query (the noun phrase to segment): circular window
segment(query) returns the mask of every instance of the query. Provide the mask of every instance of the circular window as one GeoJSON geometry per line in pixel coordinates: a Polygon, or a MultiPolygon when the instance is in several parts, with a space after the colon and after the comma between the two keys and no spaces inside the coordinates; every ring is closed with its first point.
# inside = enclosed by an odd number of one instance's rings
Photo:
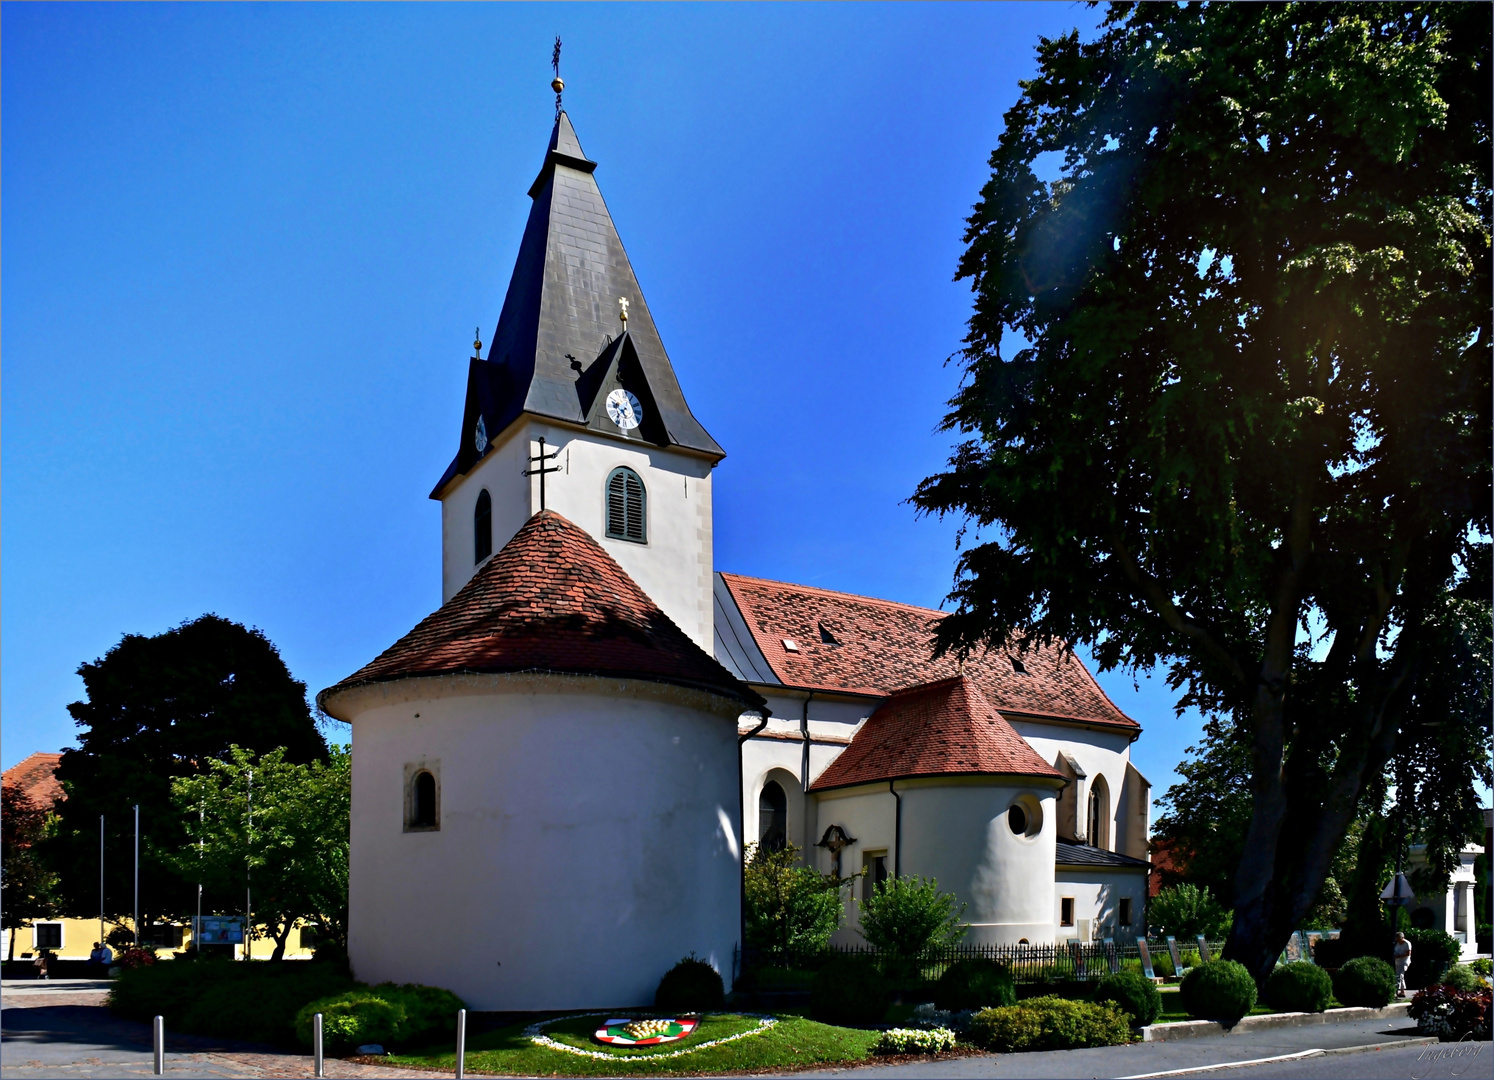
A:
{"type": "Polygon", "coordinates": [[[1027,814],[1024,808],[1019,804],[1013,804],[1008,812],[1008,822],[1012,832],[1021,835],[1027,833],[1027,814]]]}
{"type": "Polygon", "coordinates": [[[1024,792],[1012,801],[1007,811],[1006,817],[1008,826],[1013,834],[1020,839],[1028,841],[1034,840],[1041,832],[1043,827],[1043,811],[1041,803],[1032,793],[1024,792]]]}

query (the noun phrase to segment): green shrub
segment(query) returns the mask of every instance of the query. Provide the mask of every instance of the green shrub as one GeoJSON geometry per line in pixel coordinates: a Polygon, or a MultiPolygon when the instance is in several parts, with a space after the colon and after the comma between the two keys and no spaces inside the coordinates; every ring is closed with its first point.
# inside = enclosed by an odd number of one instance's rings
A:
{"type": "Polygon", "coordinates": [[[965,925],[959,921],[966,906],[949,893],[940,892],[936,879],[916,877],[888,878],[877,885],[870,898],[857,902],[860,913],[860,933],[900,977],[916,971],[918,960],[932,950],[957,944],[965,933],[965,925]]]}
{"type": "Polygon", "coordinates": [[[1444,975],[1441,981],[1441,985],[1446,985],[1456,990],[1465,992],[1485,989],[1487,984],[1480,978],[1472,968],[1466,965],[1453,965],[1444,975]]]}
{"type": "Polygon", "coordinates": [[[1254,1007],[1257,997],[1257,988],[1247,969],[1237,962],[1228,960],[1213,960],[1193,968],[1181,983],[1180,994],[1185,1010],[1195,1018],[1220,1021],[1227,1025],[1233,1025],[1254,1007]]]}
{"type": "Polygon", "coordinates": [[[1321,1012],[1327,1008],[1333,994],[1332,980],[1325,970],[1307,961],[1298,961],[1277,966],[1268,979],[1265,990],[1266,1001],[1279,1010],[1289,1012],[1321,1012]]]}
{"type": "Polygon", "coordinates": [[[1015,1005],[1017,1001],[1014,976],[1007,965],[988,958],[960,959],[949,966],[938,980],[934,988],[934,1004],[942,1010],[966,1010],[1015,1005]]]}
{"type": "Polygon", "coordinates": [[[1174,936],[1180,943],[1194,940],[1200,933],[1211,941],[1227,935],[1232,921],[1232,913],[1215,898],[1207,887],[1200,887],[1187,882],[1163,889],[1147,904],[1147,921],[1151,933],[1174,936]]]}
{"type": "Polygon", "coordinates": [[[1478,957],[1471,961],[1466,965],[1476,974],[1485,978],[1494,977],[1494,960],[1489,957],[1478,957]]]}
{"type": "Polygon", "coordinates": [[[744,875],[746,907],[746,939],[749,947],[780,955],[792,961],[822,951],[842,922],[845,910],[839,881],[832,875],[823,875],[800,863],[800,849],[791,844],[776,853],[755,844],[749,846],[744,875]]]}
{"type": "Polygon", "coordinates": [[[442,1033],[454,1031],[456,1012],[464,1006],[461,1000],[447,991],[421,985],[384,983],[374,987],[362,987],[309,1002],[299,1009],[294,1020],[295,1035],[303,1045],[311,1045],[314,1013],[322,1012],[325,1047],[340,1052],[367,1043],[409,1045],[431,1040],[442,1033]]]}
{"type": "Polygon", "coordinates": [[[1113,1006],[1049,996],[1031,999],[1020,1004],[982,1010],[971,1019],[971,1040],[987,1049],[999,1052],[1067,1049],[1125,1044],[1130,1041],[1130,1016],[1113,1006]]]}
{"type": "Polygon", "coordinates": [[[1360,956],[1347,961],[1332,978],[1334,995],[1343,1005],[1379,1008],[1388,1004],[1396,994],[1396,977],[1391,965],[1378,957],[1360,956]]]}
{"type": "Polygon", "coordinates": [[[1438,984],[1450,966],[1454,965],[1460,954],[1461,946],[1451,935],[1439,930],[1408,929],[1404,932],[1412,947],[1411,961],[1406,972],[1406,984],[1408,988],[1417,989],[1438,984]]]}
{"type": "Polygon", "coordinates": [[[1097,987],[1093,999],[1097,1004],[1112,1003],[1129,1015],[1133,1027],[1141,1027],[1154,1023],[1162,1010],[1161,994],[1151,981],[1138,973],[1123,971],[1103,977],[1097,987]]]}
{"type": "Polygon", "coordinates": [[[724,987],[720,974],[710,964],[691,953],[680,961],[663,976],[656,991],[655,1004],[659,1009],[674,1011],[701,1012],[720,1009],[724,1003],[724,987]]]}
{"type": "Polygon", "coordinates": [[[810,1006],[813,1017],[821,1022],[844,1026],[873,1025],[880,1023],[886,1013],[891,994],[889,984],[869,958],[854,956],[837,956],[828,961],[817,971],[811,984],[810,1006]]]}
{"type": "Polygon", "coordinates": [[[204,958],[196,962],[170,961],[122,972],[113,983],[109,999],[110,1008],[123,1017],[144,1021],[161,1014],[169,1030],[219,1037],[234,1037],[281,1044],[293,1040],[293,1022],[297,1012],[306,1002],[353,989],[356,983],[336,965],[314,962],[246,963],[204,958]]]}

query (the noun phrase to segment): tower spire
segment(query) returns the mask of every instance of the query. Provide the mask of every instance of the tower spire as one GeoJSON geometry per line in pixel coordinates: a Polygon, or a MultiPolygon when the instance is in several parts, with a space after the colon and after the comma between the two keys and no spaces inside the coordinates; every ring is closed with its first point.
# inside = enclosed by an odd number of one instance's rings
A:
{"type": "Polygon", "coordinates": [[[558,122],[562,109],[562,95],[564,84],[559,71],[562,42],[558,34],[555,40],[552,56],[552,67],[554,75],[551,85],[556,94],[555,109],[555,117],[558,122]]]}

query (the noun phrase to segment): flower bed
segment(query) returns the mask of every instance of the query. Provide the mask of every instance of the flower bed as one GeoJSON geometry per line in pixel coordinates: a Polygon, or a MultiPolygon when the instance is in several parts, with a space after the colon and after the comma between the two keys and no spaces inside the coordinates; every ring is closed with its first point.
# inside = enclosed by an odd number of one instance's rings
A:
{"type": "Polygon", "coordinates": [[[947,1028],[923,1029],[894,1028],[883,1032],[873,1051],[880,1055],[903,1054],[936,1054],[954,1050],[957,1044],[956,1034],[947,1028]]]}

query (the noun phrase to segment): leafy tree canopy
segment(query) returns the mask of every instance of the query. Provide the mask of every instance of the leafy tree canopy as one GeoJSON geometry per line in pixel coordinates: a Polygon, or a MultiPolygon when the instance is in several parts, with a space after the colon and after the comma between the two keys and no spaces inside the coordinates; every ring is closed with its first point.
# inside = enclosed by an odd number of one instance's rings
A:
{"type": "Polygon", "coordinates": [[[47,808],[38,805],[15,784],[0,785],[0,907],[0,926],[9,931],[8,955],[13,959],[16,930],[36,919],[50,917],[54,911],[55,876],[40,855],[39,845],[50,833],[54,823],[53,816],[47,808]]]}
{"type": "Polygon", "coordinates": [[[751,843],[744,872],[746,903],[746,940],[749,947],[783,954],[790,958],[811,955],[823,949],[841,924],[845,912],[841,889],[846,882],[831,875],[823,875],[799,862],[799,848],[790,843],[780,850],[771,850],[751,843]]]}
{"type": "Polygon", "coordinates": [[[187,846],[175,853],[163,853],[166,862],[184,879],[199,881],[221,896],[250,889],[254,926],[276,942],[272,959],[282,958],[291,930],[298,921],[314,924],[330,943],[346,944],[351,752],[334,746],[326,760],[297,765],[288,761],[282,748],[258,755],[233,745],[227,761],[209,760],[206,773],[172,779],[171,798],[187,834],[187,846]]]}
{"type": "Polygon", "coordinates": [[[961,920],[967,905],[952,894],[939,890],[937,879],[914,876],[885,879],[877,884],[868,899],[857,901],[860,913],[859,931],[866,941],[894,963],[915,961],[933,951],[959,944],[968,927],[961,920]]]}
{"type": "MultiPolygon", "coordinates": [[[[79,728],[78,748],[64,752],[56,775],[68,797],[59,805],[59,835],[50,846],[67,910],[78,914],[98,912],[99,815],[106,815],[106,909],[115,916],[132,908],[133,805],[139,804],[141,823],[141,916],[181,916],[196,910],[197,884],[174,873],[166,857],[182,849],[188,837],[171,799],[172,777],[207,773],[213,761],[231,760],[230,749],[237,744],[262,751],[283,747],[286,761],[301,764],[326,758],[328,748],[308,708],[305,685],[291,676],[274,645],[260,632],[209,613],[156,636],[127,635],[103,657],[79,667],[87,698],[68,707],[79,728]]],[[[241,908],[242,889],[231,895],[207,898],[207,907],[241,908]]]]}
{"type": "Polygon", "coordinates": [[[1010,112],[968,228],[959,273],[976,297],[961,360],[967,376],[945,422],[965,435],[945,472],[921,483],[914,500],[925,512],[962,514],[978,532],[963,554],[939,646],[959,651],[1011,642],[1089,643],[1101,667],[1166,665],[1183,704],[1237,719],[1250,739],[1252,811],[1234,884],[1235,919],[1226,952],[1263,980],[1293,928],[1313,904],[1360,799],[1418,726],[1448,703],[1427,685],[1449,596],[1487,557],[1490,528],[1490,7],[1478,4],[1114,4],[1092,43],[1075,34],[1039,43],[1039,71],[1010,112]],[[1052,183],[1037,178],[1049,160],[1061,173],[1052,183]]]}

